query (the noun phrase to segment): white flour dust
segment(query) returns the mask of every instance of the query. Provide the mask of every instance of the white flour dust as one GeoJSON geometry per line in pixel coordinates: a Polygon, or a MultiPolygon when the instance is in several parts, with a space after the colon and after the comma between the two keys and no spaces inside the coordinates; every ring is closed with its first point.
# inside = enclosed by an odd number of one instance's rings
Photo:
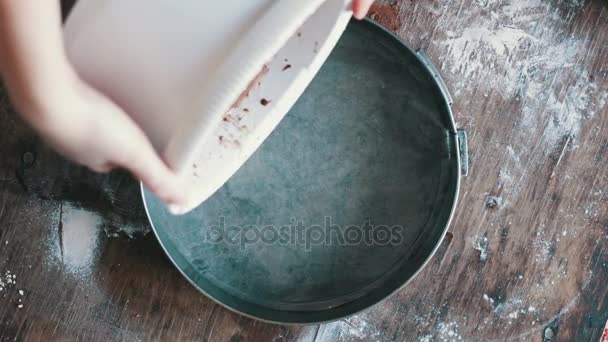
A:
{"type": "MultiPolygon", "coordinates": [[[[479,8],[464,9],[462,15],[471,17],[472,24],[459,31],[447,31],[446,38],[443,42],[448,51],[443,70],[447,70],[461,79],[456,91],[456,96],[462,90],[478,87],[486,96],[490,91],[507,99],[518,99],[520,106],[519,127],[522,135],[543,134],[542,147],[548,151],[554,150],[568,136],[572,137],[575,146],[577,136],[586,122],[604,108],[608,99],[608,89],[600,89],[591,72],[592,63],[586,59],[589,37],[563,31],[573,17],[564,14],[550,3],[540,0],[506,1],[489,0],[483,5],[490,15],[484,14],[479,18],[479,8]]],[[[580,2],[571,2],[563,6],[570,8],[580,8],[580,2]]],[[[519,147],[510,147],[517,153],[519,147]]]]}
{"type": "Polygon", "coordinates": [[[489,303],[492,304],[494,304],[495,300],[487,294],[483,294],[483,299],[489,303]]]}
{"type": "MultiPolygon", "coordinates": [[[[507,324],[513,324],[518,318],[520,319],[525,317],[529,321],[531,325],[536,325],[539,321],[536,314],[539,310],[537,309],[535,305],[531,305],[526,301],[520,298],[515,297],[508,300],[502,303],[497,304],[494,309],[494,314],[498,317],[506,321],[507,324]]],[[[494,300],[490,298],[492,301],[493,305],[495,300],[494,300]]]]}
{"type": "Polygon", "coordinates": [[[85,209],[76,207],[69,204],[63,204],[57,223],[60,227],[58,230],[58,236],[54,236],[51,242],[49,241],[51,263],[62,265],[68,273],[79,276],[86,276],[91,274],[93,265],[98,251],[99,238],[102,219],[98,214],[85,209]]]}
{"type": "Polygon", "coordinates": [[[6,290],[15,286],[16,284],[16,275],[7,270],[3,273],[5,274],[0,273],[0,292],[2,292],[6,290]]]}
{"type": "Polygon", "coordinates": [[[463,337],[459,334],[459,324],[454,321],[449,322],[441,322],[438,324],[436,329],[438,341],[445,342],[459,341],[463,341],[463,337]]]}
{"type": "Polygon", "coordinates": [[[488,251],[489,243],[488,238],[484,236],[485,237],[475,237],[473,240],[473,246],[475,250],[479,251],[480,255],[479,256],[480,261],[484,262],[487,260],[488,256],[488,251]]]}
{"type": "Polygon", "coordinates": [[[460,74],[467,78],[477,75],[483,72],[485,68],[494,69],[495,65],[493,61],[486,65],[487,53],[496,58],[506,58],[526,40],[537,40],[533,36],[520,29],[504,26],[500,26],[496,28],[479,26],[466,28],[459,34],[448,30],[447,33],[449,48],[448,56],[452,65],[450,71],[455,74],[460,74]]]}
{"type": "Polygon", "coordinates": [[[421,336],[418,341],[419,342],[433,342],[433,335],[428,334],[428,335],[421,336]]]}
{"type": "Polygon", "coordinates": [[[555,247],[553,243],[549,240],[543,237],[543,233],[539,233],[537,237],[533,240],[532,244],[534,249],[535,254],[535,258],[537,262],[546,263],[550,258],[555,251],[555,247]]]}
{"type": "Polygon", "coordinates": [[[109,238],[119,238],[122,236],[127,238],[131,240],[144,236],[150,233],[150,229],[146,224],[138,225],[134,225],[127,223],[120,223],[117,225],[111,225],[112,229],[107,229],[105,224],[104,227],[104,231],[105,235],[109,238]]]}
{"type": "Polygon", "coordinates": [[[75,208],[68,206],[64,206],[62,218],[63,228],[63,261],[69,271],[78,271],[90,267],[97,249],[97,245],[99,233],[98,228],[101,221],[100,217],[96,214],[82,209],[75,208]]]}
{"type": "Polygon", "coordinates": [[[362,314],[338,321],[326,324],[321,327],[317,337],[316,341],[359,341],[363,340],[372,342],[382,340],[382,334],[383,330],[367,322],[367,314],[362,314]]]}

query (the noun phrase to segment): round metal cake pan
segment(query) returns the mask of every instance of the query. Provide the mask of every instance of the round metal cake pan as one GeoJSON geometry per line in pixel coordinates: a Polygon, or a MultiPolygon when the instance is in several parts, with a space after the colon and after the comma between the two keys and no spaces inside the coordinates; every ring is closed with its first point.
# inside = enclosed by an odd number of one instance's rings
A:
{"type": "Polygon", "coordinates": [[[456,129],[450,105],[452,101],[442,80],[424,52],[414,52],[394,35],[372,21],[352,21],[331,56],[295,106],[258,150],[222,188],[198,208],[185,216],[172,216],[159,199],[144,189],[142,195],[153,230],[171,261],[194,286],[211,299],[238,313],[268,322],[305,324],[330,321],[354,314],[375,305],[400,289],[422,269],[437,249],[447,230],[456,204],[461,177],[466,171],[466,135],[456,129]]]}

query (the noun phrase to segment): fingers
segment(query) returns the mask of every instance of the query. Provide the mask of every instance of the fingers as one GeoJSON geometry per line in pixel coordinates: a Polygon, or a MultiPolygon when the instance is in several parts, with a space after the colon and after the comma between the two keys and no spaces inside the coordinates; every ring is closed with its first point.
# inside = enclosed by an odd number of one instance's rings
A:
{"type": "Polygon", "coordinates": [[[97,140],[95,148],[99,150],[99,156],[108,161],[107,166],[123,167],[132,173],[134,177],[142,181],[144,185],[168,205],[173,213],[178,214],[184,213],[187,196],[186,188],[181,185],[180,179],[166,164],[160,157],[143,131],[125,112],[110,100],[93,91],[90,95],[93,99],[92,103],[96,110],[104,113],[104,122],[98,122],[94,120],[97,140]]]}
{"type": "Polygon", "coordinates": [[[179,214],[184,212],[187,197],[184,189],[181,185],[178,177],[165,163],[159,156],[142,130],[133,122],[129,120],[125,120],[126,122],[121,123],[122,133],[115,146],[121,151],[116,151],[115,163],[131,172],[135,177],[143,182],[145,186],[166,203],[167,203],[174,214],[179,214]]]}
{"type": "Polygon", "coordinates": [[[186,201],[186,197],[181,188],[178,176],[166,165],[158,155],[148,140],[144,137],[134,144],[135,147],[129,160],[125,160],[123,166],[130,171],[133,175],[144,183],[144,185],[170,206],[173,213],[180,213],[186,201]]]}
{"type": "Polygon", "coordinates": [[[355,18],[359,19],[363,19],[366,15],[374,1],[375,0],[355,0],[353,3],[353,14],[355,18]]]}
{"type": "Polygon", "coordinates": [[[128,170],[166,203],[172,205],[175,212],[180,212],[186,202],[187,192],[181,186],[178,176],[173,172],[169,168],[158,155],[142,129],[119,107],[109,99],[76,77],[66,90],[65,101],[59,101],[64,107],[51,108],[49,116],[52,120],[39,130],[48,142],[63,155],[98,172],[107,172],[116,167],[122,167],[128,170]]]}

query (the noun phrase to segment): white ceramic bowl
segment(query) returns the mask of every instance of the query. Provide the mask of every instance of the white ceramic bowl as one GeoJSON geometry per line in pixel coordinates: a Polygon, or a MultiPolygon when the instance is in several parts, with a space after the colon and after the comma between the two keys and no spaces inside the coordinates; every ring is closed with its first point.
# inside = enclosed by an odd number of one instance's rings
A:
{"type": "Polygon", "coordinates": [[[188,210],[196,207],[222,186],[256,150],[276,126],[306,88],[334,47],[352,15],[350,0],[228,0],[221,1],[166,0],[79,0],[65,24],[65,37],[68,55],[82,78],[107,95],[128,112],[146,133],[157,150],[173,169],[180,173],[188,192],[188,210]]]}

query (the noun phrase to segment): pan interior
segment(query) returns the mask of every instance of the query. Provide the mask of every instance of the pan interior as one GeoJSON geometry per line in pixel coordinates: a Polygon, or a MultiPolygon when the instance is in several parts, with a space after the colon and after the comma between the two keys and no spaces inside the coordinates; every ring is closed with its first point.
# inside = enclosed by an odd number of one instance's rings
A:
{"type": "MultiPolygon", "coordinates": [[[[450,111],[433,77],[416,55],[393,36],[371,22],[351,22],[340,42],[306,92],[262,146],[222,188],[195,211],[180,217],[171,216],[158,199],[146,192],[144,196],[149,216],[158,237],[169,256],[191,282],[214,299],[240,312],[270,321],[307,323],[339,318],[375,304],[402,286],[426,261],[441,239],[448,223],[457,191],[458,167],[456,141],[450,111]]],[[[214,165],[197,165],[204,169],[214,165]]]]}

